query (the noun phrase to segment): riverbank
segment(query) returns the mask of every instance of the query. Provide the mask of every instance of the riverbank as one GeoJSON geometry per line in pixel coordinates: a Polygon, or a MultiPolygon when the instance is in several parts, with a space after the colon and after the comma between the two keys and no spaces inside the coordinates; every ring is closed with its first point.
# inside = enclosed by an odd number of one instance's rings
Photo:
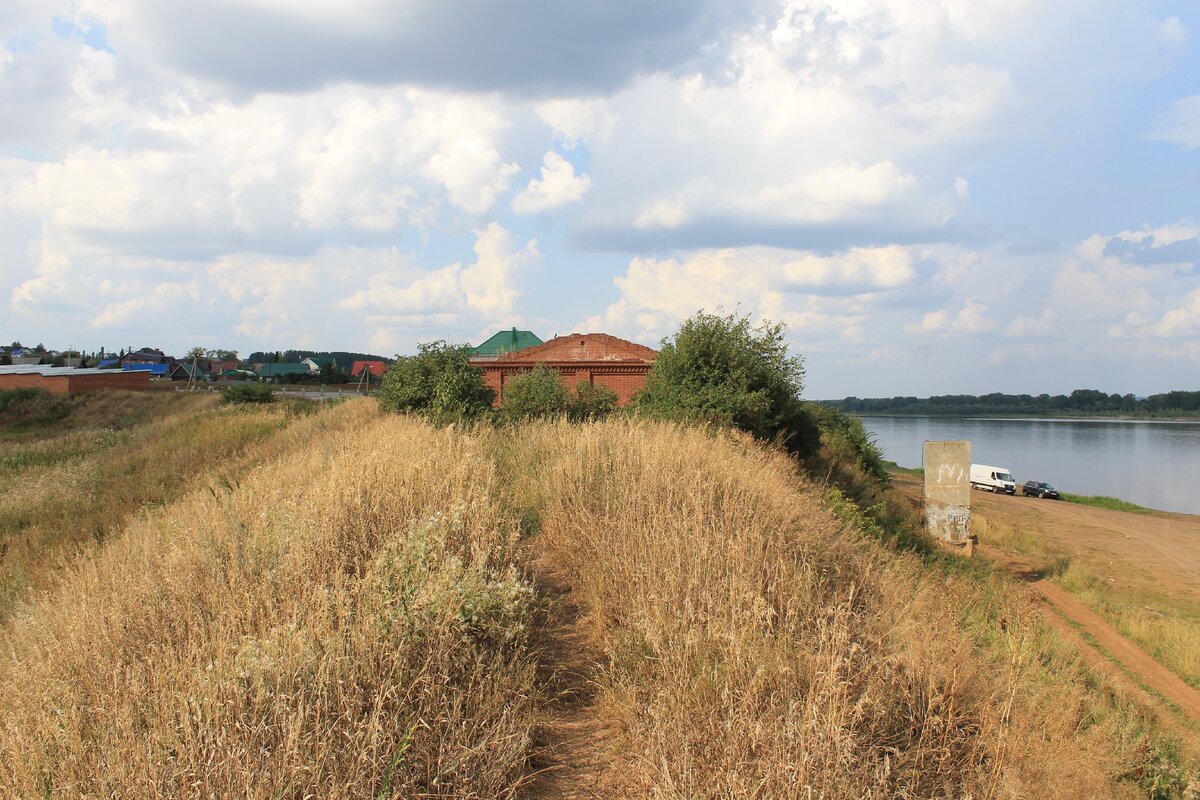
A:
{"type": "MultiPolygon", "coordinates": [[[[1144,509],[1135,512],[1018,496],[971,492],[972,532],[979,537],[982,554],[995,564],[1023,579],[1045,585],[1042,594],[1070,598],[1056,605],[1057,613],[1108,661],[1119,665],[1137,684],[1170,698],[1123,639],[1192,689],[1200,689],[1200,516],[1144,509]],[[1086,615],[1057,609],[1057,605],[1081,604],[1110,628],[1088,624],[1086,615]]],[[[893,484],[917,503],[921,495],[921,477],[913,471],[893,472],[893,484]]],[[[1179,719],[1181,709],[1191,700],[1187,693],[1159,711],[1179,719]]],[[[1183,714],[1182,725],[1193,736],[1200,734],[1200,715],[1183,714]]]]}

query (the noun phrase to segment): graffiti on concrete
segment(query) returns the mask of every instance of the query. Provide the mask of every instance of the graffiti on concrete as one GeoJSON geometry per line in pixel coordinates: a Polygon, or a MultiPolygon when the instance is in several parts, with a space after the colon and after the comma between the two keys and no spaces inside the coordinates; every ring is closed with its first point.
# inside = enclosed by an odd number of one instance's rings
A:
{"type": "Polygon", "coordinates": [[[969,478],[970,456],[970,441],[925,441],[924,446],[924,502],[927,531],[937,539],[952,543],[966,542],[970,535],[970,485],[969,478]]]}

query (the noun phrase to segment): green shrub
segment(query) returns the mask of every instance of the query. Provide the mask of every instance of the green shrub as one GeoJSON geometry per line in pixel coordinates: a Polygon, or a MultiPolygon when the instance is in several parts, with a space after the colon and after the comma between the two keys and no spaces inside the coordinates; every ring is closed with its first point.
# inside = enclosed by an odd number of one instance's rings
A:
{"type": "Polygon", "coordinates": [[[506,382],[500,406],[500,417],[506,421],[515,422],[561,416],[567,412],[571,398],[556,372],[539,363],[530,371],[513,377],[506,382]]]}
{"type": "Polygon", "coordinates": [[[0,413],[7,411],[10,405],[26,403],[31,400],[43,400],[50,396],[44,389],[30,388],[17,388],[13,389],[0,391],[0,413]]]}
{"type": "Polygon", "coordinates": [[[69,396],[53,395],[41,388],[17,388],[0,392],[0,426],[14,428],[46,425],[63,419],[68,416],[77,402],[74,398],[69,396]]]}
{"type": "Polygon", "coordinates": [[[643,390],[634,401],[637,411],[654,416],[732,425],[764,440],[780,442],[795,454],[808,455],[818,447],[819,435],[800,399],[804,376],[803,357],[789,354],[784,338],[787,326],[766,322],[752,327],[749,316],[723,316],[699,312],[684,322],[671,340],[664,340],[643,390]]]}
{"type": "Polygon", "coordinates": [[[567,411],[569,419],[578,422],[604,419],[616,409],[618,400],[616,393],[604,386],[599,386],[589,383],[579,383],[569,401],[567,411]]]}
{"type": "Polygon", "coordinates": [[[223,403],[246,404],[262,404],[274,402],[276,398],[272,389],[268,384],[258,383],[245,383],[227,387],[222,392],[222,398],[223,403]]]}
{"type": "Polygon", "coordinates": [[[441,340],[418,345],[418,354],[414,356],[398,356],[384,377],[377,396],[381,409],[387,411],[420,413],[438,424],[478,418],[490,413],[494,392],[483,383],[482,373],[469,362],[468,347],[451,345],[441,340]]]}

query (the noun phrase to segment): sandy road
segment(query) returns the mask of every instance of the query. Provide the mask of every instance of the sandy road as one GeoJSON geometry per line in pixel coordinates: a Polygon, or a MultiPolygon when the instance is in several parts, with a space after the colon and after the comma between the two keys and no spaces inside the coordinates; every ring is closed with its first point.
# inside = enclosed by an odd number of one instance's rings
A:
{"type": "MultiPolygon", "coordinates": [[[[1153,592],[1166,597],[1193,601],[1200,597],[1200,516],[1159,512],[1130,513],[1075,504],[1015,496],[995,495],[972,491],[972,515],[1037,538],[1056,551],[1066,554],[1115,586],[1153,592]]],[[[1077,645],[1090,664],[1135,690],[1160,717],[1195,744],[1197,737],[1172,719],[1176,711],[1194,723],[1200,723],[1200,692],[1194,689],[1070,593],[1042,577],[1033,559],[983,544],[980,554],[1029,583],[1036,596],[1046,604],[1044,619],[1077,645]],[[1166,707],[1158,697],[1167,699],[1174,708],[1166,707]]],[[[894,476],[895,486],[919,503],[922,487],[917,476],[894,476]]]]}
{"type": "Polygon", "coordinates": [[[1133,587],[1152,586],[1156,593],[1180,599],[1200,599],[1200,516],[1160,512],[1130,513],[1070,503],[973,491],[971,513],[1012,526],[1041,539],[1047,544],[1070,555],[1101,577],[1133,587]]]}

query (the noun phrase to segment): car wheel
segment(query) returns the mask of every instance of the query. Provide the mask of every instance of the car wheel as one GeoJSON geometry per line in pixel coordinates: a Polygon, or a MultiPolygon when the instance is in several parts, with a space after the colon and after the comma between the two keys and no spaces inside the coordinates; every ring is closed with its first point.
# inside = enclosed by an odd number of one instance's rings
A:
{"type": "Polygon", "coordinates": [[[1043,492],[1038,495],[1040,499],[1045,499],[1046,494],[1043,492]]]}

